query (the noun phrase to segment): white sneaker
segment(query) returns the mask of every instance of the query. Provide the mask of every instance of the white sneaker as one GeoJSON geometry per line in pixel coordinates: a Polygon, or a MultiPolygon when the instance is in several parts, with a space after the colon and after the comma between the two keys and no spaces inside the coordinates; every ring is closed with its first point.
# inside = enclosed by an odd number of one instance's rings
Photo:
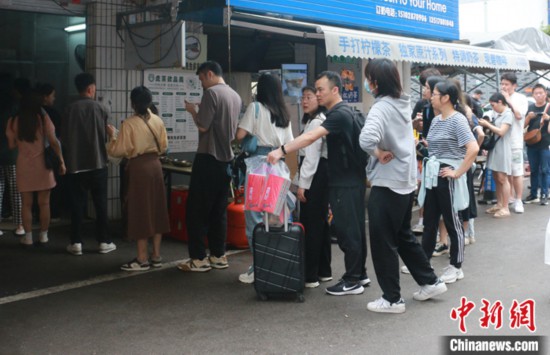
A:
{"type": "Polygon", "coordinates": [[[26,234],[20,237],[20,243],[26,246],[32,246],[33,244],[33,240],[31,235],[26,235],[26,234]]]}
{"type": "Polygon", "coordinates": [[[459,269],[452,265],[447,266],[449,267],[444,268],[444,273],[439,279],[445,283],[453,283],[464,278],[464,274],[461,268],[459,269]]]}
{"type": "Polygon", "coordinates": [[[519,198],[518,200],[516,200],[513,206],[514,206],[514,212],[518,214],[520,214],[524,213],[524,207],[522,202],[519,198]]]}
{"type": "Polygon", "coordinates": [[[470,243],[470,238],[467,236],[465,236],[464,243],[465,245],[469,245],[470,243]]]}
{"type": "Polygon", "coordinates": [[[408,266],[403,265],[400,270],[401,270],[401,273],[406,274],[410,274],[410,272],[408,268],[406,267],[408,266]]]}
{"type": "Polygon", "coordinates": [[[319,277],[319,281],[322,282],[328,282],[333,280],[333,277],[332,276],[329,276],[325,277],[319,277]]]}
{"type": "Polygon", "coordinates": [[[470,244],[474,244],[476,241],[475,237],[472,235],[469,237],[469,242],[470,244]]]}
{"type": "Polygon", "coordinates": [[[317,281],[315,282],[306,282],[305,284],[305,288],[315,288],[319,287],[320,283],[317,281]]]}
{"type": "Polygon", "coordinates": [[[82,255],[82,244],[80,243],[75,243],[73,244],[69,244],[66,249],[69,253],[74,255],[78,256],[82,255]]]}
{"type": "Polygon", "coordinates": [[[413,296],[414,299],[420,301],[424,301],[441,294],[447,291],[447,287],[446,287],[445,283],[438,279],[436,283],[432,285],[427,285],[421,286],[420,290],[414,293],[413,296]]]}
{"type": "Polygon", "coordinates": [[[47,231],[45,232],[40,232],[39,237],[39,242],[44,244],[48,242],[49,241],[48,237],[48,233],[47,231]]]}
{"type": "Polygon", "coordinates": [[[401,299],[395,303],[391,303],[382,297],[374,301],[367,304],[367,309],[374,312],[385,313],[405,313],[405,303],[403,299],[401,299]]]}
{"type": "Polygon", "coordinates": [[[99,246],[98,252],[102,254],[105,254],[113,251],[117,249],[116,245],[115,244],[111,242],[112,243],[100,243],[99,246]]]}
{"type": "Polygon", "coordinates": [[[249,271],[239,275],[239,281],[243,283],[250,284],[254,282],[254,272],[249,270],[249,271]]]}

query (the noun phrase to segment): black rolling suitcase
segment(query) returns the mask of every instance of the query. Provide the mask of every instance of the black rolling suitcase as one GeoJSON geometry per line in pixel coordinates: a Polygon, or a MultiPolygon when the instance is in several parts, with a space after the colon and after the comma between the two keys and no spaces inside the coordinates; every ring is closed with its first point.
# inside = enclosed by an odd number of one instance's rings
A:
{"type": "MultiPolygon", "coordinates": [[[[303,294],[305,281],[304,246],[304,231],[302,225],[295,223],[287,223],[280,227],[269,227],[266,216],[264,223],[257,224],[253,232],[254,285],[258,298],[262,300],[267,300],[268,296],[281,295],[290,295],[294,294],[299,302],[304,302],[303,294]]],[[[284,221],[288,220],[285,213],[284,221]]]]}

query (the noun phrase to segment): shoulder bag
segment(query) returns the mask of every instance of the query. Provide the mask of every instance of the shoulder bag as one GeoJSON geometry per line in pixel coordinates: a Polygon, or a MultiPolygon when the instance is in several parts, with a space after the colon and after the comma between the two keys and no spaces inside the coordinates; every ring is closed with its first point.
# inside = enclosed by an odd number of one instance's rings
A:
{"type": "Polygon", "coordinates": [[[58,171],[60,167],[61,163],[59,158],[51,146],[48,139],[45,127],[45,120],[42,116],[42,126],[44,141],[44,159],[46,168],[50,170],[58,171]]]}
{"type": "MultiPolygon", "coordinates": [[[[524,133],[524,140],[527,145],[533,145],[540,142],[542,138],[541,129],[543,125],[543,118],[541,117],[540,123],[538,128],[528,131],[524,133]]],[[[543,113],[546,113],[548,109],[549,105],[550,104],[547,104],[543,113]]]]}
{"type": "MultiPolygon", "coordinates": [[[[247,134],[243,139],[241,143],[241,148],[242,152],[250,154],[254,154],[256,152],[257,148],[257,137],[251,134],[247,134]]],[[[257,121],[258,117],[258,102],[254,101],[255,114],[255,118],[257,121]]]]}

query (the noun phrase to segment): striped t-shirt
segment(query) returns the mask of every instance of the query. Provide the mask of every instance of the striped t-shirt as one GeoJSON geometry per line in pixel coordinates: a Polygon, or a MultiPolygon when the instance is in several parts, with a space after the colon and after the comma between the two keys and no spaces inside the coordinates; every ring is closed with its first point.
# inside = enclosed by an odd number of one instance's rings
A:
{"type": "Polygon", "coordinates": [[[439,159],[463,159],[466,153],[466,149],[465,145],[471,141],[476,141],[473,135],[467,119],[463,114],[456,112],[444,120],[440,114],[433,119],[427,138],[428,144],[429,157],[435,156],[439,159]]]}

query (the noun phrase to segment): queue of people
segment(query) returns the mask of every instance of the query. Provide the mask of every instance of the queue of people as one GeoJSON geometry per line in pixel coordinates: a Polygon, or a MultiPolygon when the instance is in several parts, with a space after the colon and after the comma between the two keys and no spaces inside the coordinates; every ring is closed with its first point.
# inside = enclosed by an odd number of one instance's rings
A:
{"type": "MultiPolygon", "coordinates": [[[[339,246],[344,255],[345,271],[335,284],[324,289],[327,294],[337,296],[362,294],[370,282],[366,269],[367,245],[365,226],[365,195],[367,177],[372,187],[367,205],[371,251],[375,273],[383,293],[381,297],[369,303],[367,309],[374,312],[402,313],[406,310],[399,284],[399,256],[404,262],[401,272],[410,273],[420,288],[413,296],[415,300],[424,301],[444,293],[447,285],[463,279],[464,247],[475,242],[473,227],[477,209],[473,188],[473,167],[486,133],[494,136],[486,164],[495,176],[498,203],[486,211],[496,218],[510,217],[510,207],[517,213],[523,213],[523,128],[541,130],[541,139],[527,147],[532,174],[530,192],[524,203],[548,204],[550,119],[545,88],[537,83],[533,89],[534,103],[527,107],[525,97],[516,92],[517,80],[513,73],[502,74],[501,91],[490,96],[491,117],[480,117],[479,102],[463,94],[459,81],[443,78],[437,70],[429,69],[422,72],[423,96],[412,111],[409,97],[403,92],[399,73],[394,63],[386,59],[373,59],[365,68],[364,90],[376,99],[362,128],[357,130],[356,113],[341,99],[342,81],[337,72],[325,71],[319,74],[314,86],[304,86],[300,103],[304,113],[301,134],[294,139],[280,80],[271,74],[262,74],[258,81],[256,97],[240,119],[242,101],[238,94],[224,82],[221,66],[213,61],[204,62],[196,71],[204,90],[200,104],[184,103],[199,132],[199,143],[193,166],[186,212],[190,259],[176,266],[184,272],[202,272],[229,267],[225,249],[228,199],[230,178],[227,172],[234,157],[231,142],[253,136],[257,141],[256,155],[267,155],[267,161],[274,164],[290,153],[298,152],[297,198],[301,205],[299,218],[306,230],[305,287],[315,288],[334,279],[331,264],[331,241],[327,219],[330,205],[339,246]],[[422,208],[421,223],[422,242],[418,243],[411,226],[413,204],[416,199],[422,208]],[[430,263],[430,258],[450,252],[450,264],[437,276],[430,263]],[[365,152],[370,156],[367,166],[358,157],[365,152]],[[422,133],[416,142],[413,128],[422,133]]],[[[143,271],[162,266],[161,247],[162,234],[170,230],[161,166],[158,157],[166,152],[168,144],[165,126],[152,105],[152,93],[143,86],[135,87],[129,95],[134,113],[124,121],[119,130],[110,124],[110,113],[95,99],[96,85],[93,75],[82,73],[74,78],[79,97],[52,123],[51,108],[55,94],[51,87],[43,86],[41,92],[25,89],[15,105],[2,101],[1,109],[9,149],[18,149],[17,161],[3,160],[0,173],[8,174],[17,194],[12,196],[12,208],[18,208],[17,197],[21,195],[20,242],[32,246],[32,196],[37,192],[40,220],[39,243],[47,243],[50,217],[50,191],[56,184],[56,176],[65,176],[71,211],[71,232],[67,252],[79,256],[83,254],[82,223],[86,197],[90,191],[96,214],[96,236],[99,253],[105,254],[117,250],[107,229],[107,156],[126,159],[122,198],[129,239],[136,241],[136,257],[120,267],[126,271],[143,271]],[[49,144],[60,162],[55,173],[45,165],[45,148],[49,144]],[[152,253],[147,247],[152,239],[152,253]]],[[[260,212],[245,211],[246,235],[252,248],[252,229],[263,220],[260,212]]],[[[238,278],[242,283],[254,283],[254,269],[252,265],[238,278]]],[[[0,194],[4,192],[3,177],[0,194]]]]}

